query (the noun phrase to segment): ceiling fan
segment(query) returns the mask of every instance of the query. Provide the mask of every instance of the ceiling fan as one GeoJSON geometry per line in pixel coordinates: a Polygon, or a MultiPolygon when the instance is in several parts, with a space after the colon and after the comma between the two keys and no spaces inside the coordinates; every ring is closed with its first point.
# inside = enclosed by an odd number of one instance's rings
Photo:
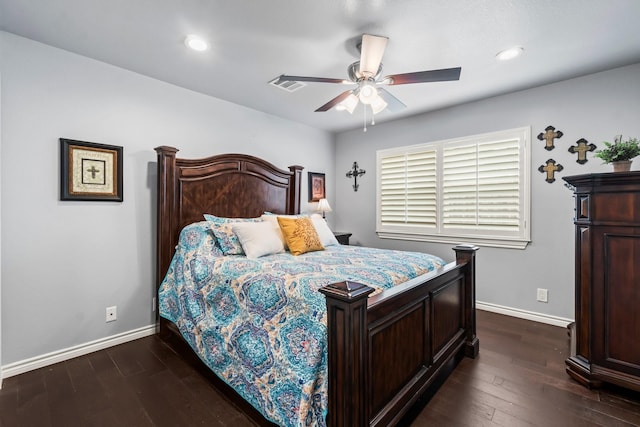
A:
{"type": "Polygon", "coordinates": [[[407,106],[381,86],[459,80],[461,71],[460,67],[390,75],[380,79],[383,70],[381,61],[388,41],[387,37],[363,34],[360,46],[360,60],[349,65],[348,70],[349,80],[333,78],[312,77],[281,75],[277,83],[288,82],[315,82],[322,83],[355,84],[356,88],[345,91],[317,109],[316,112],[324,112],[334,108],[352,113],[360,101],[365,106],[370,104],[373,114],[377,114],[387,108],[392,112],[399,111],[407,106]]]}

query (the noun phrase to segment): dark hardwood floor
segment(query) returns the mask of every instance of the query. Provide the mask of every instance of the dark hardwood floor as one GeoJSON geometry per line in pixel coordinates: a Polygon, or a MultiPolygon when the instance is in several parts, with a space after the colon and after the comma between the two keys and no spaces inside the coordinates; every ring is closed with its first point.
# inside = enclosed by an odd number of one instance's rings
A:
{"type": "MultiPolygon", "coordinates": [[[[5,379],[0,395],[0,426],[230,426],[238,427],[255,425],[240,412],[195,369],[156,336],[152,336],[17,376],[5,379]]],[[[478,311],[477,318],[480,354],[475,360],[465,358],[423,409],[418,411],[411,425],[415,427],[430,426],[640,426],[640,393],[614,388],[590,390],[572,381],[564,371],[564,362],[570,346],[565,329],[486,312],[478,311]]]]}

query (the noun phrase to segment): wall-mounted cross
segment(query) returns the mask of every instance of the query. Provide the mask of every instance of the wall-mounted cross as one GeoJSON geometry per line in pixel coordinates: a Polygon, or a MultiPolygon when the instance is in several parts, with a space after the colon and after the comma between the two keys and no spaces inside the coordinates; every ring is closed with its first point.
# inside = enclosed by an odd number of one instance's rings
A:
{"type": "Polygon", "coordinates": [[[595,144],[590,144],[583,138],[579,139],[581,140],[576,141],[577,145],[575,146],[570,146],[568,150],[571,153],[578,153],[577,163],[582,164],[586,163],[588,160],[586,157],[587,152],[593,151],[597,148],[595,144]]]}
{"type": "Polygon", "coordinates": [[[552,159],[548,159],[545,166],[542,165],[538,168],[539,172],[546,173],[546,182],[551,183],[555,182],[555,172],[559,172],[563,170],[563,166],[560,164],[556,164],[556,161],[552,159]]]}
{"type": "Polygon", "coordinates": [[[357,177],[363,175],[367,172],[363,169],[359,169],[358,163],[354,161],[353,163],[352,170],[346,173],[346,177],[350,178],[354,177],[354,182],[353,187],[354,191],[357,191],[359,186],[357,182],[357,177]]]}
{"type": "Polygon", "coordinates": [[[560,131],[555,131],[555,129],[552,125],[545,128],[545,133],[540,133],[537,137],[540,141],[545,140],[546,142],[544,148],[549,151],[553,150],[555,148],[554,143],[554,138],[561,138],[564,134],[560,131]]]}

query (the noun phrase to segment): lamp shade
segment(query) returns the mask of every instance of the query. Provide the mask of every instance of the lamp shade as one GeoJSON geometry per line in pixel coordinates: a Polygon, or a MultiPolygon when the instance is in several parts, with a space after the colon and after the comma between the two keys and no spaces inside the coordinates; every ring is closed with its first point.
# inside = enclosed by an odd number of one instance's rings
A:
{"type": "Polygon", "coordinates": [[[317,210],[321,212],[322,212],[323,218],[325,217],[325,213],[327,212],[331,212],[332,210],[326,198],[322,198],[324,199],[320,199],[318,205],[317,210]]]}
{"type": "Polygon", "coordinates": [[[325,198],[319,200],[318,206],[317,210],[323,212],[331,212],[332,210],[331,206],[329,204],[327,199],[325,198]]]}
{"type": "Polygon", "coordinates": [[[382,111],[386,108],[388,104],[379,96],[376,96],[376,97],[371,103],[372,110],[374,114],[377,114],[382,111]]]}
{"type": "Polygon", "coordinates": [[[342,108],[352,114],[354,110],[358,103],[358,97],[356,97],[352,92],[348,97],[339,104],[337,105],[342,106],[342,108]]]}

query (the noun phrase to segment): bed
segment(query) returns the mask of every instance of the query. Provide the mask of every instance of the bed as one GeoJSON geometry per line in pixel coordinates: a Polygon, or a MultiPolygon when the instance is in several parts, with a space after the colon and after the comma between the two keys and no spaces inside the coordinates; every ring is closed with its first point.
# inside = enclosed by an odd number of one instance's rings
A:
{"type": "MultiPolygon", "coordinates": [[[[314,360],[322,372],[319,380],[312,380],[313,387],[323,393],[303,393],[310,404],[298,421],[286,419],[287,415],[300,410],[296,402],[291,403],[290,395],[302,394],[277,374],[292,368],[275,366],[273,360],[264,361],[265,369],[248,375],[254,377],[266,376],[267,382],[278,397],[261,409],[258,394],[246,391],[255,387],[234,373],[222,372],[221,386],[232,385],[234,392],[225,391],[261,425],[288,425],[385,426],[399,423],[422,396],[433,393],[463,356],[476,357],[479,345],[475,329],[475,246],[454,246],[455,261],[441,265],[435,257],[427,260],[434,268],[392,287],[378,286],[374,275],[390,275],[379,271],[367,276],[323,272],[336,279],[307,292],[311,302],[298,302],[298,313],[305,312],[304,319],[318,316],[318,323],[289,331],[314,329],[317,338],[314,360]]],[[[217,343],[204,331],[200,337],[185,330],[201,330],[189,319],[183,320],[169,313],[166,286],[160,287],[178,269],[175,258],[184,257],[182,240],[188,232],[206,237],[187,240],[205,247],[213,245],[206,236],[207,224],[202,215],[206,213],[222,218],[256,218],[268,212],[278,215],[295,215],[300,213],[301,166],[292,166],[284,170],[253,156],[237,154],[218,155],[201,159],[179,159],[176,148],[164,146],[156,148],[158,156],[157,280],[163,314],[160,318],[160,332],[163,339],[182,342],[187,351],[198,351],[209,342],[220,347],[239,347],[240,338],[217,343]]],[[[365,256],[378,257],[377,249],[327,246],[326,250],[295,257],[287,253],[265,256],[259,262],[293,266],[302,261],[309,263],[315,259],[355,261],[359,251],[365,251],[365,256]]],[[[216,311],[226,300],[207,288],[211,306],[192,304],[195,318],[205,311],[216,311]]],[[[235,262],[249,263],[263,276],[269,276],[270,266],[240,257],[222,257],[235,262]]],[[[209,368],[225,358],[222,354],[217,358],[200,351],[197,358],[209,368]]],[[[414,255],[391,251],[379,255],[391,257],[378,265],[414,255]]],[[[265,336],[256,326],[259,322],[251,320],[248,327],[265,336]]],[[[191,258],[200,256],[199,248],[189,248],[191,258]]],[[[248,305],[250,290],[247,284],[242,291],[248,305]]],[[[245,276],[235,279],[241,289],[245,276]]],[[[276,346],[286,346],[286,340],[279,339],[276,346]]],[[[296,299],[287,293],[282,299],[296,299]]],[[[291,311],[285,318],[297,317],[291,311]]],[[[301,361],[310,359],[306,352],[301,361]]],[[[263,317],[274,318],[274,313],[263,317]]]]}

